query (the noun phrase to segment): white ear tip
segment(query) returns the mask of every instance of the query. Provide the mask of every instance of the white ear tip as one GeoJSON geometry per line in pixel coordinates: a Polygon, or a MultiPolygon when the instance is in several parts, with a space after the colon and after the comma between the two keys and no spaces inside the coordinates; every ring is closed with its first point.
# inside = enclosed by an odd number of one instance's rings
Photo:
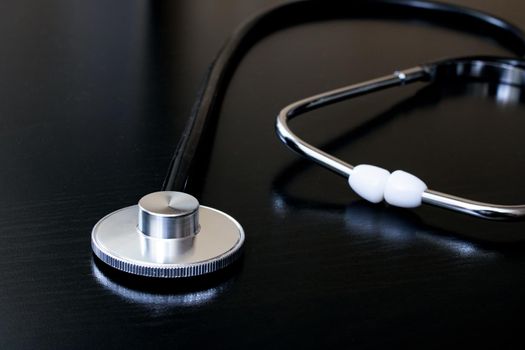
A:
{"type": "Polygon", "coordinates": [[[382,202],[385,186],[390,174],[387,170],[376,166],[363,164],[354,167],[351,175],[348,181],[351,188],[359,195],[370,202],[377,203],[382,202]]]}
{"type": "Polygon", "coordinates": [[[396,170],[390,175],[385,185],[384,194],[385,201],[392,205],[407,208],[412,208],[420,206],[422,201],[422,194],[427,188],[425,183],[415,176],[406,172],[400,170],[396,170]]]}

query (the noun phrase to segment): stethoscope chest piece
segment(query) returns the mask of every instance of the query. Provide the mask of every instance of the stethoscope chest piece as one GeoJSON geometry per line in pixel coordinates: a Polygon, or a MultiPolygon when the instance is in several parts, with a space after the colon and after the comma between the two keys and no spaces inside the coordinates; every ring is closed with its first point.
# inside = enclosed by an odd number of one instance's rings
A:
{"type": "Polygon", "coordinates": [[[119,270],[133,274],[152,277],[171,278],[190,277],[210,273],[225,267],[237,259],[240,254],[244,241],[244,231],[238,222],[230,216],[218,210],[201,205],[193,196],[180,192],[164,191],[149,194],[143,197],[138,204],[118,210],[101,219],[94,227],[92,233],[92,249],[96,256],[105,263],[119,270]]]}

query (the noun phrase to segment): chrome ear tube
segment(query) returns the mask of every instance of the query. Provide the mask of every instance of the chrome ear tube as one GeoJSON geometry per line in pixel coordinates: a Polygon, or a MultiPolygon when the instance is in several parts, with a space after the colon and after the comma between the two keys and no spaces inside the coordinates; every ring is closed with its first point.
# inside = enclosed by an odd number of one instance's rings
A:
{"type": "Polygon", "coordinates": [[[347,86],[302,99],[287,106],[279,113],[276,122],[276,132],[283,143],[295,152],[348,179],[350,187],[363,198],[374,203],[384,201],[394,206],[409,208],[417,207],[423,203],[490,220],[521,220],[525,218],[525,204],[513,205],[505,205],[480,202],[428,189],[425,183],[413,175],[400,170],[390,172],[376,166],[365,164],[354,166],[323,151],[303,140],[292,131],[288,123],[292,119],[315,109],[345,100],[372,93],[389,88],[417,82],[430,82],[438,80],[469,79],[483,80],[523,88],[525,84],[525,61],[520,59],[511,59],[496,57],[466,57],[445,60],[395,72],[390,75],[347,86]]]}
{"type": "Polygon", "coordinates": [[[93,251],[100,260],[116,269],[133,274],[151,277],[170,278],[191,277],[211,273],[227,266],[239,257],[244,241],[244,231],[238,222],[230,216],[213,208],[203,206],[192,196],[182,192],[162,191],[152,193],[142,197],[138,204],[118,210],[101,219],[93,228],[91,240],[93,251]]]}

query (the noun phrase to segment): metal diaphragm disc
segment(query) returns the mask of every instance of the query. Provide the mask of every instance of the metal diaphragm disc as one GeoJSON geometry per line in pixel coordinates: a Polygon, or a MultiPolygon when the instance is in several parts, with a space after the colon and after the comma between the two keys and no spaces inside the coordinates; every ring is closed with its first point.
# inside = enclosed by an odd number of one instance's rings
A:
{"type": "Polygon", "coordinates": [[[239,257],[244,241],[244,231],[237,221],[230,216],[218,210],[204,206],[199,206],[199,219],[200,229],[196,235],[183,238],[159,238],[146,235],[137,229],[139,206],[135,205],[114,212],[101,219],[94,227],[92,233],[92,249],[96,256],[105,263],[117,269],[133,274],[152,277],[170,278],[191,277],[213,272],[227,266],[239,257]]]}

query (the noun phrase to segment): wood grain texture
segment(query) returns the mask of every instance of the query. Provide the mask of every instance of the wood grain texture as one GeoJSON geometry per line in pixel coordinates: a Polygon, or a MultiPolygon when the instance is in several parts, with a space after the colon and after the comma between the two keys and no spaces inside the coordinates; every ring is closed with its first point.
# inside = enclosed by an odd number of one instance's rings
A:
{"type": "MultiPolygon", "coordinates": [[[[95,262],[90,249],[90,231],[97,220],[111,211],[134,203],[144,194],[159,189],[203,73],[226,36],[244,18],[277,1],[186,1],[168,2],[55,0],[48,2],[5,2],[0,5],[0,160],[0,349],[209,347],[221,348],[428,347],[523,348],[523,315],[525,311],[525,247],[522,242],[525,223],[499,223],[480,221],[428,207],[409,211],[365,204],[348,190],[344,180],[297,158],[276,139],[273,123],[279,108],[298,98],[438,58],[474,54],[505,54],[505,50],[482,38],[416,23],[339,20],[296,27],[277,33],[259,43],[247,55],[234,76],[224,102],[209,168],[194,180],[193,191],[204,205],[216,207],[239,219],[246,232],[246,251],[239,264],[208,279],[168,282],[129,278],[95,262]]],[[[482,200],[519,204],[525,197],[523,156],[524,102],[506,104],[496,98],[498,89],[485,83],[460,86],[415,86],[374,95],[316,112],[293,125],[304,137],[353,163],[369,163],[412,171],[436,189],[482,200]]],[[[525,28],[524,5],[518,0],[501,2],[461,1],[497,14],[525,28]]]]}

